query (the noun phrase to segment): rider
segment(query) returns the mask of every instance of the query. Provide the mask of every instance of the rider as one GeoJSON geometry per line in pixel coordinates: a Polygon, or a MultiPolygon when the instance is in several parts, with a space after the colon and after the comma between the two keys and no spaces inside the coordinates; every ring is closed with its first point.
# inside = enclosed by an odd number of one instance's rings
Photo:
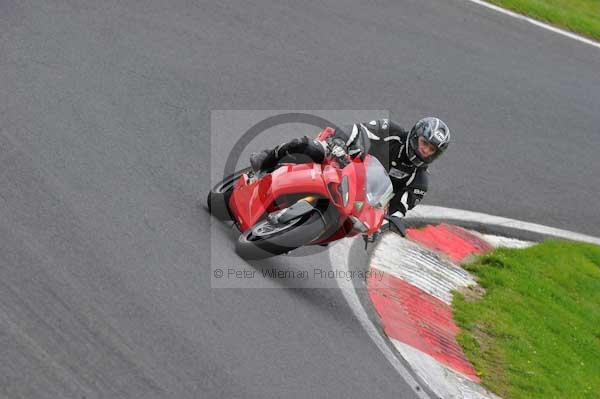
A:
{"type": "Polygon", "coordinates": [[[447,149],[451,137],[449,129],[445,123],[436,117],[427,117],[420,120],[408,131],[388,119],[373,120],[367,123],[357,123],[346,129],[337,128],[332,136],[324,141],[302,137],[261,152],[252,154],[250,158],[251,167],[256,172],[263,172],[271,170],[280,162],[314,162],[321,163],[329,156],[339,157],[348,154],[351,158],[360,155],[363,151],[359,146],[358,133],[366,134],[370,141],[370,147],[368,152],[379,160],[388,172],[394,188],[395,195],[389,205],[389,215],[399,210],[403,215],[421,201],[428,188],[427,167],[447,149]]]}

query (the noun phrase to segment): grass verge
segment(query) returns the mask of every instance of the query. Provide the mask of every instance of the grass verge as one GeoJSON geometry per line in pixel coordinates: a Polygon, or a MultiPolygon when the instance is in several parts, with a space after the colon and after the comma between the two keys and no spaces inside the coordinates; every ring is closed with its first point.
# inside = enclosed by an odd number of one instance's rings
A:
{"type": "Polygon", "coordinates": [[[468,289],[454,294],[453,304],[455,320],[461,329],[458,340],[488,388],[506,399],[523,398],[598,398],[600,394],[600,246],[562,241],[549,241],[526,249],[499,249],[463,266],[477,277],[485,291],[468,289]]]}
{"type": "Polygon", "coordinates": [[[491,3],[557,26],[589,37],[600,42],[600,1],[596,0],[486,0],[491,3]]]}

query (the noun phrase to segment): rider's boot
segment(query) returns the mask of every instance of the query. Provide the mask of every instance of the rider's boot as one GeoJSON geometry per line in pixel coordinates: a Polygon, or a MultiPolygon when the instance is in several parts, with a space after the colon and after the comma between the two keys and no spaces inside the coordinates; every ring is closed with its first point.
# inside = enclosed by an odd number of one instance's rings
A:
{"type": "Polygon", "coordinates": [[[276,148],[268,150],[264,150],[260,152],[256,153],[252,153],[250,157],[250,164],[252,169],[255,173],[264,172],[274,168],[278,164],[279,159],[276,148]]]}

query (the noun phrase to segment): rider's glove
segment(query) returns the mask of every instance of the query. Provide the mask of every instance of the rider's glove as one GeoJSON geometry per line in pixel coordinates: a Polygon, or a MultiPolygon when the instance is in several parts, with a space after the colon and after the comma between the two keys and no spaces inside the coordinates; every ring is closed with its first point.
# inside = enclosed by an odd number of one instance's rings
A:
{"type": "Polygon", "coordinates": [[[340,164],[341,168],[345,166],[349,163],[348,159],[348,155],[346,150],[347,148],[345,143],[342,139],[338,138],[328,138],[327,141],[328,156],[336,158],[340,164]]]}
{"type": "Polygon", "coordinates": [[[345,156],[346,154],[345,150],[340,146],[334,146],[331,150],[331,155],[337,158],[340,158],[345,156]]]}
{"type": "Polygon", "coordinates": [[[338,157],[346,154],[346,150],[347,148],[346,144],[343,139],[333,137],[329,137],[326,141],[328,151],[328,155],[338,157]]]}

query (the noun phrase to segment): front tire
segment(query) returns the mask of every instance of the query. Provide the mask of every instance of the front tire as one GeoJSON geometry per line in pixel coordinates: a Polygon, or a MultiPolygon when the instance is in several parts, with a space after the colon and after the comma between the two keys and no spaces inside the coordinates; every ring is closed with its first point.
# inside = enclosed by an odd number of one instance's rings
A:
{"type": "Polygon", "coordinates": [[[240,235],[236,244],[236,251],[242,258],[249,259],[262,259],[283,254],[314,241],[321,235],[324,230],[325,224],[319,212],[315,210],[307,214],[299,217],[290,221],[284,225],[280,224],[273,224],[267,219],[261,221],[240,235]]]}

